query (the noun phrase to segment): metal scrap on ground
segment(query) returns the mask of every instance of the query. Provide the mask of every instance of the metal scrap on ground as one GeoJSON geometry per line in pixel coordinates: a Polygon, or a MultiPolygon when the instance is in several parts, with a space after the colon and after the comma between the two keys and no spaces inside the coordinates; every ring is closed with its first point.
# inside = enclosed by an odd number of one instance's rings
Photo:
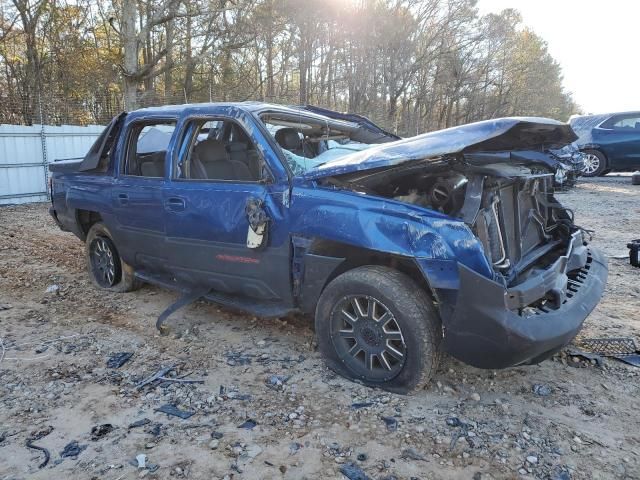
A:
{"type": "MultiPolygon", "coordinates": [[[[640,367],[640,352],[635,343],[634,339],[630,338],[617,337],[615,338],[598,338],[584,339],[580,342],[580,346],[587,351],[601,357],[605,357],[614,358],[633,366],[640,367]]],[[[586,357],[585,352],[581,352],[576,354],[586,357]]],[[[595,360],[600,364],[602,361],[595,360]]]]}
{"type": "Polygon", "coordinates": [[[122,352],[111,355],[107,361],[107,367],[110,368],[115,368],[113,369],[119,368],[132,358],[133,354],[132,352],[122,352]]]}
{"type": "Polygon", "coordinates": [[[178,417],[182,419],[188,419],[196,413],[192,411],[179,410],[175,405],[167,404],[162,406],[155,410],[155,411],[168,414],[166,415],[174,416],[178,417]]]}

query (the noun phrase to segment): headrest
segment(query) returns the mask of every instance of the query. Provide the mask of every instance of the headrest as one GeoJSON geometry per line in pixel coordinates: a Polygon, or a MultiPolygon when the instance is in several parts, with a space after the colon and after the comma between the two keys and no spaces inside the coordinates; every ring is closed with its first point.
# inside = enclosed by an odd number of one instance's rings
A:
{"type": "Polygon", "coordinates": [[[298,131],[293,128],[282,128],[276,132],[275,137],[276,142],[283,148],[290,150],[294,150],[299,149],[301,144],[301,140],[298,131]]]}
{"type": "Polygon", "coordinates": [[[211,138],[212,139],[207,139],[197,144],[195,148],[195,151],[201,161],[206,162],[210,162],[226,160],[228,159],[228,155],[223,143],[219,140],[211,138]]]}
{"type": "Polygon", "coordinates": [[[243,142],[232,142],[227,144],[227,150],[231,153],[245,151],[247,150],[247,144],[243,142]]]}

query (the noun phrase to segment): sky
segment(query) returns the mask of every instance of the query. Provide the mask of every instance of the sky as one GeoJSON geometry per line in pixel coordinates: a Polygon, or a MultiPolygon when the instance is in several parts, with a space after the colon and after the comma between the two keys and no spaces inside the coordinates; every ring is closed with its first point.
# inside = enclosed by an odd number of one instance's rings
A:
{"type": "Polygon", "coordinates": [[[561,65],[564,78],[564,85],[585,113],[605,113],[619,111],[640,110],[640,0],[478,0],[478,7],[481,13],[496,13],[505,8],[514,8],[521,12],[524,23],[547,42],[549,52],[561,65]]]}

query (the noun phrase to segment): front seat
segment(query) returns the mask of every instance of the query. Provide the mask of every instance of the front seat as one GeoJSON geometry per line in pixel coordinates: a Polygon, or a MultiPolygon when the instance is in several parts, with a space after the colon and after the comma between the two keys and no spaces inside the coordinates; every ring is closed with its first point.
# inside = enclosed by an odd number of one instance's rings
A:
{"type": "Polygon", "coordinates": [[[283,128],[276,131],[275,135],[275,139],[278,144],[283,148],[297,155],[305,157],[305,153],[302,147],[302,142],[299,134],[297,130],[293,128],[283,128]]]}
{"type": "Polygon", "coordinates": [[[252,176],[246,165],[241,162],[230,159],[223,143],[219,140],[211,138],[198,143],[193,151],[195,155],[204,169],[207,179],[232,180],[248,181],[252,180],[252,176]]]}

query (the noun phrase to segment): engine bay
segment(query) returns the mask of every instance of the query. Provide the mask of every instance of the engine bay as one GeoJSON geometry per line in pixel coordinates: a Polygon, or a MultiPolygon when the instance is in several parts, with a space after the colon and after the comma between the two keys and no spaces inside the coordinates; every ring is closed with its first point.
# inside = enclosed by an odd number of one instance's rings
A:
{"type": "Polygon", "coordinates": [[[486,255],[498,277],[503,278],[506,284],[512,284],[525,279],[528,271],[533,267],[544,268],[553,251],[565,248],[576,228],[569,212],[553,198],[553,174],[535,164],[515,163],[473,163],[460,158],[444,157],[427,163],[419,163],[383,170],[352,175],[348,181],[350,188],[364,194],[375,195],[433,210],[465,222],[483,245],[486,255]]]}

